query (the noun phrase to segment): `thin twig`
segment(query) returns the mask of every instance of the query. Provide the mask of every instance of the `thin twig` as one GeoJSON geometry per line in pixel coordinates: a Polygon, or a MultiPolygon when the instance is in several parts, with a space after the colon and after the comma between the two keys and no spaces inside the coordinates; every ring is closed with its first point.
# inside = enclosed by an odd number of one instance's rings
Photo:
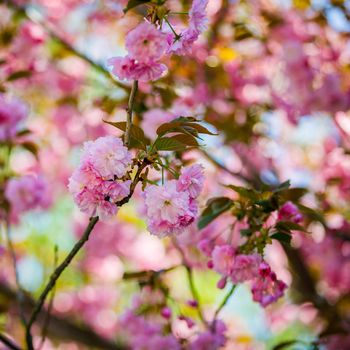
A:
{"type": "MultiPolygon", "coordinates": [[[[42,348],[45,342],[50,321],[50,318],[56,291],[56,285],[55,285],[52,290],[50,299],[48,307],[46,313],[43,327],[42,332],[41,344],[38,347],[39,350],[42,348]]],[[[55,245],[54,250],[54,257],[53,269],[54,271],[57,267],[58,263],[58,247],[59,246],[55,245]]]]}
{"type": "Polygon", "coordinates": [[[7,242],[8,249],[10,253],[14,272],[17,292],[17,294],[16,292],[18,304],[20,319],[25,329],[26,327],[26,319],[24,314],[23,303],[23,292],[22,288],[20,284],[19,275],[17,265],[17,260],[15,250],[13,244],[11,235],[9,219],[7,218],[6,217],[5,224],[5,231],[7,242]]]}
{"type": "Polygon", "coordinates": [[[31,333],[31,328],[38,316],[50,291],[53,289],[58,279],[66,268],[67,268],[72,260],[79,251],[88,240],[91,233],[93,229],[97,223],[99,219],[98,217],[91,217],[88,225],[83,235],[76,244],[61,264],[56,268],[44,290],[41,294],[36,305],[32,314],[28,322],[26,330],[26,339],[28,350],[34,350],[31,333]]]}
{"type": "Polygon", "coordinates": [[[216,320],[218,316],[221,311],[226,305],[230,298],[233,294],[235,290],[236,286],[237,285],[232,285],[232,286],[229,291],[225,296],[224,298],[217,309],[214,315],[213,323],[215,323],[216,320]]]}
{"type": "Polygon", "coordinates": [[[138,81],[134,79],[132,86],[132,87],[129,98],[127,110],[126,131],[125,129],[124,142],[125,146],[128,147],[130,142],[130,136],[132,125],[133,110],[135,97],[138,89],[138,81]]]}
{"type": "Polygon", "coordinates": [[[4,344],[10,348],[8,349],[17,350],[22,350],[19,346],[15,344],[12,340],[3,334],[0,333],[0,342],[4,344]]]}

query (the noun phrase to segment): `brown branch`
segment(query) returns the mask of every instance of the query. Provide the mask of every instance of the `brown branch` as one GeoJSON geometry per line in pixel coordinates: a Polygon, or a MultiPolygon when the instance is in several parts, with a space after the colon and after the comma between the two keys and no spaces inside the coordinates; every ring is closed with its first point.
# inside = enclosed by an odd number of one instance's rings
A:
{"type": "Polygon", "coordinates": [[[49,281],[45,288],[41,294],[28,322],[26,329],[26,340],[29,350],[34,350],[31,333],[31,328],[39,314],[49,293],[54,287],[58,279],[71,262],[75,256],[80,250],[86,242],[87,242],[92,231],[99,219],[98,217],[91,217],[88,225],[83,235],[76,244],[64,260],[55,270],[51,276],[49,281]]]}
{"type": "Polygon", "coordinates": [[[0,333],[0,342],[7,346],[8,346],[9,349],[16,350],[22,350],[21,348],[14,343],[11,339],[7,337],[3,334],[0,333]]]}
{"type": "Polygon", "coordinates": [[[124,143],[126,147],[128,147],[130,142],[130,136],[132,124],[133,111],[133,107],[135,98],[138,88],[138,81],[134,79],[132,86],[131,92],[130,93],[128,102],[127,113],[126,128],[124,136],[124,143]]]}
{"type": "MultiPolygon", "coordinates": [[[[52,339],[59,339],[59,342],[66,341],[72,341],[84,345],[88,348],[96,348],[106,350],[126,350],[129,348],[115,343],[102,337],[83,322],[79,322],[79,325],[74,323],[71,317],[65,318],[58,316],[53,313],[50,318],[50,322],[47,329],[48,336],[52,339]]],[[[16,305],[16,291],[4,282],[0,280],[0,293],[1,305],[5,305],[8,307],[16,305]]],[[[27,294],[24,294],[24,311],[26,316],[30,316],[35,305],[35,300],[27,294]]],[[[37,322],[40,327],[44,326],[47,313],[47,309],[42,309],[38,315],[37,322]]],[[[16,350],[21,350],[21,348],[17,346],[16,350]]]]}

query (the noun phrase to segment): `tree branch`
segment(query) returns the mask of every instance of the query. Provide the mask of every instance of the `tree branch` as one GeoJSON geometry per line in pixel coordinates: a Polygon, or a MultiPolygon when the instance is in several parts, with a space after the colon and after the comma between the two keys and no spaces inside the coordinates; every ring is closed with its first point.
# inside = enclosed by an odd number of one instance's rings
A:
{"type": "Polygon", "coordinates": [[[124,136],[124,143],[127,148],[129,146],[131,129],[132,125],[133,109],[134,102],[135,98],[138,88],[138,81],[134,79],[128,102],[127,113],[126,128],[124,136]]]}
{"type": "Polygon", "coordinates": [[[5,336],[6,335],[0,333],[0,342],[1,342],[5,345],[9,347],[9,349],[16,350],[23,350],[18,346],[9,338],[5,336]]]}
{"type": "Polygon", "coordinates": [[[77,254],[88,239],[93,229],[97,223],[99,219],[98,217],[91,217],[88,225],[83,235],[70,252],[64,260],[55,270],[51,276],[49,281],[45,288],[41,294],[35,307],[28,322],[26,329],[26,340],[29,350],[34,350],[31,333],[31,328],[33,324],[36,320],[42,308],[47,297],[50,292],[54,287],[58,279],[66,268],[77,254]]]}
{"type": "MultiPolygon", "coordinates": [[[[65,341],[75,342],[87,346],[87,348],[96,348],[104,350],[127,350],[127,347],[115,343],[102,337],[87,325],[83,322],[79,322],[79,325],[74,323],[71,317],[64,318],[51,313],[50,322],[47,329],[48,336],[52,339],[59,339],[60,344],[65,341]]],[[[0,281],[0,293],[1,309],[5,306],[8,308],[16,305],[16,291],[9,286],[4,281],[0,281]]],[[[35,305],[35,300],[28,295],[24,293],[24,310],[27,317],[30,316],[35,305]]],[[[44,327],[46,316],[48,310],[43,308],[39,314],[37,320],[37,322],[40,327],[44,327]]],[[[17,350],[22,350],[19,346],[17,350]]]]}

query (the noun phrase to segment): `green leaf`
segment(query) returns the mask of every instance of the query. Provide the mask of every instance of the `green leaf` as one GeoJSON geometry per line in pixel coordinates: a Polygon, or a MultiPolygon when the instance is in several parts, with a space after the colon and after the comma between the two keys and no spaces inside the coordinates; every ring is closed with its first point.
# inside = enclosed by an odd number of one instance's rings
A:
{"type": "Polygon", "coordinates": [[[299,210],[305,215],[311,219],[315,221],[317,221],[323,224],[324,225],[326,225],[324,218],[321,213],[313,209],[300,204],[296,204],[299,210]]]}
{"type": "Polygon", "coordinates": [[[224,212],[228,211],[231,207],[233,203],[233,202],[230,198],[224,197],[217,197],[208,201],[206,209],[203,212],[200,217],[197,225],[198,229],[202,229],[224,212]]]}
{"type": "Polygon", "coordinates": [[[280,232],[278,231],[270,236],[271,238],[279,241],[285,243],[290,244],[292,237],[291,235],[285,232],[280,232]]]}
{"type": "Polygon", "coordinates": [[[154,149],[157,151],[180,151],[185,149],[186,145],[173,137],[164,137],[157,139],[155,143],[154,144],[154,149]]]}
{"type": "Polygon", "coordinates": [[[192,136],[187,134],[178,134],[173,136],[172,135],[172,139],[174,139],[188,146],[196,147],[200,146],[198,142],[195,137],[192,136]]]}
{"type": "Polygon", "coordinates": [[[289,188],[289,189],[282,191],[281,192],[281,198],[285,201],[290,201],[295,202],[297,201],[308,192],[307,189],[303,188],[289,188]]]}
{"type": "Polygon", "coordinates": [[[274,192],[278,192],[283,191],[290,188],[291,182],[290,184],[290,180],[288,180],[284,182],[279,185],[274,191],[274,192]]]}
{"type": "Polygon", "coordinates": [[[279,230],[288,231],[292,231],[294,230],[299,231],[306,232],[305,228],[298,224],[293,222],[287,221],[280,221],[274,226],[279,230]]]}
{"type": "Polygon", "coordinates": [[[296,340],[291,340],[289,341],[285,341],[275,346],[274,346],[272,350],[283,350],[289,347],[290,346],[295,344],[299,342],[296,340]]]}
{"type": "Polygon", "coordinates": [[[150,0],[129,0],[126,7],[123,10],[124,13],[126,13],[130,10],[140,5],[145,4],[150,2],[150,0]]]}
{"type": "Polygon", "coordinates": [[[249,236],[255,232],[256,230],[249,228],[245,229],[241,229],[240,231],[240,234],[245,237],[249,236]]]}
{"type": "Polygon", "coordinates": [[[225,185],[225,187],[229,188],[236,192],[242,197],[253,200],[257,200],[259,199],[259,195],[257,191],[253,189],[243,187],[234,185],[225,185]]]}
{"type": "MultiPolygon", "coordinates": [[[[147,140],[143,131],[141,128],[133,124],[131,126],[130,133],[130,137],[134,139],[134,141],[135,141],[140,144],[145,145],[149,144],[149,141],[147,140]]],[[[118,129],[124,132],[125,132],[126,128],[126,122],[111,122],[104,120],[102,120],[106,123],[117,128],[118,129]]],[[[145,147],[141,148],[145,150],[145,147]]]]}
{"type": "Polygon", "coordinates": [[[213,133],[206,128],[200,124],[196,123],[187,123],[184,125],[189,126],[197,130],[198,133],[203,134],[214,135],[218,135],[217,133],[213,133]]]}
{"type": "Polygon", "coordinates": [[[32,72],[27,70],[22,70],[15,72],[9,75],[6,80],[8,81],[12,81],[24,78],[27,78],[31,76],[32,74],[32,72]]]}

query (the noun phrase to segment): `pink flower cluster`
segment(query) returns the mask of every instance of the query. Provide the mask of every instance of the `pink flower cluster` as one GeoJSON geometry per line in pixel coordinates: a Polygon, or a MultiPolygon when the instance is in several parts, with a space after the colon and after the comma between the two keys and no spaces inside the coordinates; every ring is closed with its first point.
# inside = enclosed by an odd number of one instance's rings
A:
{"type": "Polygon", "coordinates": [[[101,137],[94,141],[85,142],[81,163],[74,172],[69,180],[69,190],[73,196],[74,200],[82,212],[86,213],[90,216],[99,216],[103,221],[116,214],[117,210],[115,203],[129,195],[131,181],[122,179],[131,163],[132,156],[120,139],[112,136],[101,137]]]}
{"type": "Polygon", "coordinates": [[[5,197],[9,202],[11,206],[11,211],[17,215],[25,212],[31,210],[40,208],[43,209],[48,207],[50,203],[50,199],[48,185],[46,181],[41,177],[30,175],[26,175],[18,178],[13,178],[8,181],[5,191],[5,197]]]}
{"type": "Polygon", "coordinates": [[[144,82],[155,80],[160,78],[167,69],[164,64],[159,63],[159,59],[164,55],[168,45],[166,35],[149,22],[143,22],[127,34],[126,39],[126,47],[128,51],[128,55],[124,57],[113,57],[108,60],[108,64],[112,67],[112,73],[122,80],[138,80],[144,82]]]}
{"type": "Polygon", "coordinates": [[[303,219],[303,217],[298,208],[296,205],[289,201],[288,201],[279,209],[278,214],[278,220],[288,221],[296,223],[300,223],[303,219]]]}
{"type": "Polygon", "coordinates": [[[192,4],[191,8],[189,12],[189,26],[180,34],[180,38],[176,38],[173,33],[169,34],[168,38],[169,44],[168,52],[177,54],[178,55],[185,55],[191,53],[192,46],[194,42],[198,39],[200,34],[205,30],[207,23],[206,8],[209,0],[194,0],[192,4]]]}
{"type": "Polygon", "coordinates": [[[179,234],[195,220],[198,212],[198,205],[196,199],[202,190],[204,179],[202,166],[198,165],[194,165],[184,168],[178,180],[171,180],[161,186],[152,185],[147,187],[144,193],[146,213],[148,220],[148,227],[150,232],[158,237],[162,237],[173,234],[179,234]]]}
{"type": "Polygon", "coordinates": [[[235,249],[229,245],[223,245],[219,246],[215,246],[211,254],[212,259],[209,263],[209,267],[213,268],[217,272],[223,276],[218,283],[218,288],[224,288],[229,277],[234,284],[250,281],[252,282],[252,286],[253,300],[258,302],[264,307],[280,298],[283,294],[286,287],[285,283],[277,279],[275,274],[267,263],[263,261],[260,255],[256,254],[252,254],[248,255],[244,254],[236,254],[235,249]]]}
{"type": "Polygon", "coordinates": [[[28,111],[27,106],[21,101],[15,98],[10,98],[0,93],[0,141],[4,141],[12,139],[15,136],[19,129],[20,123],[27,117],[28,111]]]}

